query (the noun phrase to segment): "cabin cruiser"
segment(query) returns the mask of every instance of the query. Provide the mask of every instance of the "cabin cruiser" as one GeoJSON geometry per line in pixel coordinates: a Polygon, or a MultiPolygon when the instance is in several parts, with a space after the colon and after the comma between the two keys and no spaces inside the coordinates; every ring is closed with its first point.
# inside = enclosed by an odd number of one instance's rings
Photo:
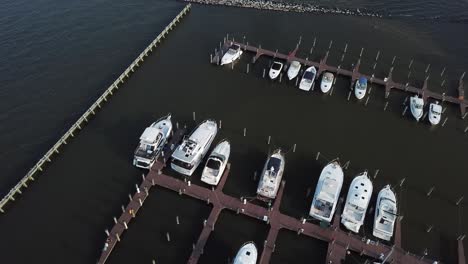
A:
{"type": "Polygon", "coordinates": [[[295,78],[298,75],[301,68],[301,66],[300,62],[296,61],[292,61],[290,65],[289,66],[287,73],[288,79],[291,80],[295,78]]]}
{"type": "Polygon", "coordinates": [[[134,153],[133,165],[140,168],[149,169],[153,165],[161,151],[171,134],[172,128],[171,115],[168,115],[155,122],[145,129],[143,133],[140,137],[140,141],[134,153]]]}
{"type": "Polygon", "coordinates": [[[269,71],[269,75],[270,79],[274,80],[275,79],[279,76],[283,68],[283,63],[282,63],[278,61],[274,61],[269,71]]]}
{"type": "Polygon", "coordinates": [[[358,233],[361,226],[364,222],[365,217],[369,202],[370,201],[373,189],[372,183],[368,177],[367,172],[363,172],[354,178],[350,186],[348,193],[347,198],[343,212],[341,218],[341,223],[349,230],[358,233]]]}
{"type": "Polygon", "coordinates": [[[305,72],[304,73],[299,85],[299,89],[306,91],[310,91],[311,87],[312,88],[316,75],[317,72],[314,66],[310,66],[312,67],[307,68],[305,72]]]}
{"type": "Polygon", "coordinates": [[[321,221],[330,222],[334,214],[341,190],[343,182],[344,173],[340,165],[337,161],[333,161],[325,166],[322,171],[316,188],[309,215],[321,221]]]}
{"type": "Polygon", "coordinates": [[[284,155],[279,148],[272,153],[268,158],[265,164],[259,184],[257,190],[257,194],[264,197],[271,199],[275,198],[278,192],[284,170],[285,162],[284,155]]]}
{"type": "Polygon", "coordinates": [[[367,80],[365,77],[361,77],[356,81],[355,88],[355,94],[356,98],[360,100],[364,98],[366,94],[367,88],[367,80]]]}
{"type": "Polygon", "coordinates": [[[431,103],[429,107],[429,120],[432,125],[437,125],[440,123],[442,111],[442,107],[437,100],[435,103],[431,103]]]}
{"type": "Polygon", "coordinates": [[[243,52],[240,47],[240,46],[236,44],[232,44],[227,51],[223,56],[221,60],[221,65],[223,65],[231,63],[238,59],[239,59],[243,52]]]}
{"type": "Polygon", "coordinates": [[[239,250],[235,258],[234,259],[233,264],[256,264],[257,260],[257,256],[258,254],[257,249],[254,243],[255,242],[245,242],[239,250]]]}
{"type": "Polygon", "coordinates": [[[415,95],[410,98],[410,106],[411,112],[414,118],[418,121],[420,120],[423,115],[423,111],[424,103],[423,99],[418,96],[419,95],[415,95]]]}
{"type": "Polygon", "coordinates": [[[221,178],[227,165],[230,154],[230,144],[228,140],[223,140],[218,144],[210,154],[202,173],[201,181],[211,185],[217,185],[221,178]]]}
{"type": "Polygon", "coordinates": [[[215,137],[217,133],[218,127],[216,121],[212,120],[207,120],[198,125],[198,126],[191,134],[188,138],[184,138],[182,144],[173,152],[172,157],[171,168],[176,171],[187,176],[191,176],[201,162],[203,158],[209,149],[211,144],[215,137]]]}
{"type": "Polygon", "coordinates": [[[333,74],[329,72],[325,72],[322,76],[321,85],[320,87],[322,92],[325,93],[327,93],[331,88],[333,83],[334,77],[334,75],[333,74]]]}
{"type": "Polygon", "coordinates": [[[377,199],[374,222],[373,235],[378,238],[389,241],[393,237],[394,224],[396,220],[397,216],[397,209],[396,198],[395,193],[391,190],[390,185],[386,185],[379,193],[377,199]]]}

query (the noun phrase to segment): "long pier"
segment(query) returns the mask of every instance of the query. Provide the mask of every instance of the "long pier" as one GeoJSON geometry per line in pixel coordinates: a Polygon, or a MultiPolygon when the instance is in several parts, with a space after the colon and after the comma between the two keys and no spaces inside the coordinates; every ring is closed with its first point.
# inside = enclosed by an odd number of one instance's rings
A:
{"type": "Polygon", "coordinates": [[[21,179],[0,201],[0,212],[2,213],[6,212],[4,208],[7,203],[11,201],[15,201],[15,196],[18,194],[22,194],[22,189],[25,189],[31,181],[34,181],[38,172],[42,172],[47,163],[50,162],[53,156],[59,154],[60,149],[83,128],[86,124],[101,108],[119,88],[119,86],[125,82],[137,69],[144,60],[157,46],[190,10],[192,4],[187,4],[181,11],[163,30],[134,60],[125,70],[83,114],[78,119],[43,156],[21,179]]]}
{"type": "Polygon", "coordinates": [[[216,51],[215,56],[211,56],[211,62],[218,64],[224,52],[230,45],[235,44],[240,46],[243,50],[251,52],[255,54],[251,62],[254,63],[262,56],[268,56],[275,59],[280,59],[285,61],[288,63],[294,60],[299,62],[304,65],[309,66],[313,66],[317,68],[317,76],[318,76],[325,71],[331,72],[338,76],[339,75],[350,77],[351,81],[350,89],[352,90],[354,82],[360,77],[364,77],[368,79],[371,84],[377,84],[383,86],[385,90],[385,98],[389,97],[390,93],[393,89],[411,93],[421,95],[425,103],[431,98],[443,102],[448,102],[459,106],[461,117],[463,119],[467,116],[468,100],[465,99],[464,94],[464,80],[465,73],[463,73],[459,79],[458,92],[458,97],[449,96],[431,91],[427,88],[428,76],[424,81],[424,85],[420,88],[413,86],[408,83],[404,84],[395,82],[392,78],[393,66],[389,69],[388,75],[384,79],[378,78],[373,75],[370,76],[359,72],[360,62],[360,57],[352,70],[343,69],[339,66],[334,66],[327,64],[329,52],[318,62],[296,57],[296,53],[300,44],[297,45],[295,50],[288,54],[281,53],[277,51],[268,50],[263,48],[230,40],[226,37],[224,40],[224,45],[220,49],[216,51]]]}
{"type": "MultiPolygon", "coordinates": [[[[363,238],[340,229],[339,224],[339,212],[337,211],[333,223],[330,227],[325,228],[309,222],[304,219],[298,219],[284,214],[279,211],[285,184],[284,180],[280,186],[277,197],[271,207],[265,207],[249,202],[244,198],[237,198],[224,194],[222,190],[228,178],[230,165],[228,166],[217,188],[208,188],[193,184],[188,180],[183,181],[163,173],[162,169],[176,144],[181,137],[182,132],[178,131],[170,143],[170,148],[166,150],[163,159],[159,159],[145,177],[127,206],[118,220],[114,218],[115,225],[109,233],[106,229],[107,240],[98,263],[104,263],[117,243],[122,239],[122,234],[135,214],[142,205],[145,199],[149,195],[148,190],[153,186],[157,185],[174,191],[181,195],[186,195],[206,202],[214,206],[207,220],[204,221],[204,226],[187,263],[197,264],[211,233],[215,227],[217,219],[222,210],[226,209],[263,221],[270,225],[270,229],[264,244],[259,263],[264,264],[269,263],[271,256],[275,249],[276,237],[281,229],[287,229],[303,235],[328,242],[327,263],[338,263],[346,258],[348,252],[352,251],[376,259],[386,258],[391,263],[411,264],[422,263],[433,263],[434,261],[421,256],[417,256],[408,252],[401,247],[401,218],[396,222],[395,235],[395,244],[390,246],[368,239],[363,238]]],[[[463,250],[463,244],[459,242],[459,250],[463,250]]],[[[458,264],[465,264],[463,261],[458,264]]]]}

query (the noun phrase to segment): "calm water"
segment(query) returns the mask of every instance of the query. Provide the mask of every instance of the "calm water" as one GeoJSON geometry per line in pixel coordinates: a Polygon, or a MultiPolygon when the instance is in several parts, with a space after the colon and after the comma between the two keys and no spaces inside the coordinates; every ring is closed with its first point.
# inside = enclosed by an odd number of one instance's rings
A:
{"type": "MultiPolygon", "coordinates": [[[[365,48],[362,70],[371,74],[374,57],[380,49],[381,57],[374,74],[384,77],[393,56],[397,56],[395,80],[406,82],[408,62],[415,59],[410,83],[420,85],[426,64],[430,64],[430,89],[455,93],[454,81],[468,66],[468,61],[460,59],[468,56],[467,28],[461,23],[429,23],[415,19],[376,19],[335,16],[265,12],[241,9],[196,6],[189,15],[80,134],[53,161],[46,171],[0,218],[1,239],[2,257],[8,263],[25,263],[35,261],[58,263],[92,263],[98,258],[105,237],[104,229],[112,226],[112,217],[120,214],[120,206],[126,203],[142,173],[131,166],[129,157],[141,132],[148,123],[165,113],[172,112],[178,121],[193,127],[192,112],[197,112],[197,122],[208,117],[224,120],[220,138],[227,137],[233,142],[232,172],[225,188],[226,192],[235,196],[250,195],[255,192],[254,171],[259,170],[269,149],[279,146],[288,149],[297,143],[297,152],[287,154],[286,191],[281,210],[296,217],[306,215],[311,197],[305,197],[309,188],[314,188],[321,168],[328,160],[339,156],[343,162],[351,160],[351,168],[345,172],[347,181],[363,169],[381,170],[374,182],[375,191],[387,183],[396,184],[406,176],[405,188],[397,189],[404,218],[403,235],[404,247],[419,254],[426,248],[432,257],[453,261],[455,237],[466,228],[453,202],[462,195],[467,196],[465,175],[468,168],[464,158],[468,144],[462,131],[468,123],[459,119],[456,107],[448,107],[447,127],[434,129],[401,117],[405,95],[392,91],[387,111],[383,111],[384,102],[382,90],[375,86],[368,106],[346,99],[349,80],[339,79],[333,96],[300,93],[289,83],[273,83],[260,77],[270,60],[263,58],[245,75],[249,54],[235,65],[234,70],[208,65],[209,55],[226,33],[272,49],[291,50],[302,35],[301,56],[318,59],[325,53],[330,39],[334,40],[330,62],[348,68],[356,59],[361,47],[365,48]],[[341,52],[347,42],[349,46],[344,62],[340,62],[341,52]],[[432,185],[437,187],[429,199],[425,194],[432,185]],[[308,54],[315,36],[318,41],[313,53],[308,54]],[[323,153],[325,158],[315,161],[316,151],[323,153]],[[443,78],[439,73],[445,65],[448,70],[443,78]],[[428,225],[435,225],[431,233],[424,232],[428,225]],[[272,146],[265,143],[269,135],[273,137],[272,146]],[[243,127],[247,127],[247,138],[242,135],[243,127]],[[444,78],[447,86],[438,87],[444,78]]],[[[135,2],[59,3],[50,0],[31,3],[23,1],[1,3],[0,30],[4,35],[0,43],[1,88],[0,121],[1,170],[0,191],[5,194],[8,190],[167,23],[183,7],[182,3],[171,1],[139,1],[135,2]]],[[[184,263],[210,207],[156,188],[109,261],[113,263],[132,261],[149,263],[153,257],[160,263],[184,263]],[[168,231],[173,234],[174,243],[166,243],[164,235],[168,231]],[[175,226],[175,215],[181,215],[181,226],[175,226]]],[[[206,261],[226,261],[241,241],[247,239],[262,241],[266,225],[254,221],[240,220],[226,212],[222,217],[222,223],[207,246],[206,261]],[[233,228],[257,231],[232,233],[233,228]]],[[[442,10],[442,14],[466,17],[466,2],[422,4],[412,8],[400,1],[356,2],[357,6],[395,10],[400,9],[415,15],[431,16],[434,10],[442,10]]],[[[293,245],[311,245],[323,251],[320,242],[312,240],[300,241],[287,233],[279,236],[283,245],[272,258],[276,263],[294,262],[293,245]]],[[[311,256],[307,250],[298,251],[303,258],[324,258],[321,254],[311,256]]],[[[334,5],[351,5],[334,1],[334,5]]],[[[372,232],[367,227],[362,234],[372,232]]]]}

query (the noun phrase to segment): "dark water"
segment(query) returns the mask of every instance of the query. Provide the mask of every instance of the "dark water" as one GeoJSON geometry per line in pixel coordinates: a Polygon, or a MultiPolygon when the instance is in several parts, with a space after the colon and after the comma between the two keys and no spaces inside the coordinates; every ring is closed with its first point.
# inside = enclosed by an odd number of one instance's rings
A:
{"type": "MultiPolygon", "coordinates": [[[[233,143],[232,172],[224,190],[236,196],[252,195],[255,190],[254,171],[259,170],[269,149],[279,146],[288,149],[297,143],[297,151],[287,153],[286,190],[281,210],[296,217],[306,215],[311,198],[306,196],[308,188],[314,188],[321,168],[328,159],[339,157],[343,162],[351,160],[351,168],[345,172],[347,182],[362,169],[381,170],[373,185],[376,191],[388,183],[395,185],[406,176],[405,186],[398,190],[403,219],[403,246],[419,255],[427,247],[430,256],[454,262],[456,236],[466,231],[466,219],[458,217],[467,211],[454,206],[454,201],[466,192],[466,157],[467,142],[463,130],[468,124],[458,118],[457,108],[448,106],[449,120],[445,128],[429,129],[428,124],[419,124],[401,116],[404,94],[392,91],[388,110],[383,112],[384,101],[382,89],[374,87],[368,106],[346,99],[349,80],[339,79],[333,96],[298,92],[291,83],[273,83],[260,77],[270,60],[263,58],[245,75],[248,54],[232,70],[208,65],[209,55],[226,33],[285,52],[292,49],[302,34],[301,56],[317,59],[325,53],[330,39],[334,40],[330,62],[338,65],[345,42],[350,46],[342,66],[349,68],[356,59],[361,47],[365,48],[362,70],[371,74],[374,57],[380,49],[381,58],[374,74],[384,77],[393,56],[397,56],[395,80],[406,82],[408,62],[414,58],[413,72],[409,80],[412,84],[420,84],[427,64],[431,64],[430,89],[455,93],[454,80],[467,68],[468,40],[466,26],[454,23],[428,23],[424,21],[281,13],[229,8],[195,6],[189,15],[90,123],[53,161],[49,167],[0,218],[1,245],[2,259],[9,263],[46,262],[53,263],[93,263],[97,258],[105,238],[104,229],[112,227],[112,217],[120,214],[120,206],[128,201],[127,194],[133,192],[142,172],[130,166],[130,156],[140,133],[148,123],[165,113],[172,112],[178,121],[193,127],[192,112],[196,112],[198,121],[208,117],[224,120],[219,138],[228,137],[233,143]],[[315,36],[319,40],[313,54],[307,54],[315,36]],[[429,199],[425,194],[432,185],[437,187],[429,199]],[[314,161],[318,150],[326,157],[314,161]],[[440,77],[439,72],[447,66],[446,76],[440,77]],[[434,225],[433,231],[426,234],[427,225],[434,225]],[[272,145],[266,145],[267,136],[272,136],[272,145]],[[245,126],[248,132],[246,138],[241,134],[245,126]],[[438,87],[444,78],[447,86],[438,87]]],[[[40,1],[35,3],[17,2],[2,3],[0,30],[5,36],[1,41],[1,86],[0,144],[2,148],[0,190],[6,192],[166,24],[183,7],[182,3],[170,1],[111,2],[92,3],[40,1]]],[[[153,257],[160,263],[183,263],[209,209],[194,201],[156,188],[111,258],[111,262],[149,262],[153,257]],[[177,243],[164,242],[164,231],[174,228],[174,215],[185,213],[180,229],[172,231],[177,243]]],[[[227,214],[212,239],[223,239],[237,223],[246,230],[257,230],[252,239],[243,232],[217,249],[210,241],[207,250],[214,256],[203,256],[208,259],[225,260],[244,238],[262,241],[264,223],[233,219],[227,214]]],[[[291,253],[295,245],[312,245],[321,253],[324,245],[308,239],[301,241],[289,235],[280,235],[281,249],[272,258],[280,263],[293,263],[291,253]]],[[[418,12],[432,12],[430,7],[418,7],[418,12]]],[[[444,11],[464,3],[453,1],[444,11]]],[[[400,4],[387,1],[387,5],[392,8],[400,4]]],[[[298,254],[306,258],[311,256],[306,252],[298,254]]]]}

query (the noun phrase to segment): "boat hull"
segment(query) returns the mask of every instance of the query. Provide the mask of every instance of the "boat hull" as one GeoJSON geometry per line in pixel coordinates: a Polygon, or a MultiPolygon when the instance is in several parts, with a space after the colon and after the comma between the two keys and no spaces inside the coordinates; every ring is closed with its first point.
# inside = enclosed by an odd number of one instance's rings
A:
{"type": "Polygon", "coordinates": [[[387,185],[380,191],[377,198],[375,214],[374,215],[374,221],[373,234],[374,236],[383,240],[390,241],[393,235],[394,223],[396,219],[396,215],[392,215],[388,217],[383,218],[383,210],[389,210],[389,208],[392,208],[393,213],[396,213],[396,197],[394,193],[391,189],[389,185],[387,185]],[[379,222],[384,219],[383,224],[379,222]],[[387,230],[384,229],[387,227],[387,230]],[[392,202],[388,201],[394,201],[392,202]]]}
{"type": "Polygon", "coordinates": [[[257,249],[254,243],[252,242],[247,242],[240,248],[234,259],[233,264],[256,264],[258,255],[257,249]]]}
{"type": "Polygon", "coordinates": [[[268,158],[265,164],[259,184],[257,190],[257,194],[268,199],[275,199],[280,186],[284,170],[285,163],[284,154],[279,150],[277,150],[268,158]],[[270,169],[268,165],[272,159],[279,162],[278,166],[275,168],[276,178],[275,176],[272,183],[270,180],[273,177],[269,177],[268,174],[270,169]]]}
{"type": "Polygon", "coordinates": [[[423,99],[416,96],[415,97],[411,97],[410,102],[410,109],[413,117],[419,122],[423,115],[423,99]],[[418,106],[421,106],[419,109],[418,106]]]}
{"type": "Polygon", "coordinates": [[[297,77],[301,68],[301,64],[299,62],[295,61],[293,61],[290,65],[287,72],[288,79],[291,80],[297,77]]]}
{"type": "Polygon", "coordinates": [[[230,143],[225,140],[218,144],[214,149],[208,158],[207,165],[210,159],[217,159],[220,163],[220,167],[216,172],[212,169],[211,169],[206,165],[204,169],[202,174],[201,181],[214,186],[218,185],[220,180],[223,175],[227,165],[230,154],[230,143]],[[219,157],[223,157],[225,158],[221,161],[219,157]]]}
{"type": "Polygon", "coordinates": [[[428,116],[429,122],[433,125],[438,125],[440,122],[441,118],[442,106],[438,104],[431,103],[429,109],[430,109],[429,112],[428,116]]]}
{"type": "Polygon", "coordinates": [[[305,91],[310,91],[314,83],[316,75],[316,71],[315,67],[311,66],[312,67],[307,68],[303,75],[299,85],[299,89],[305,91]],[[308,78],[307,79],[306,74],[312,76],[308,78]]]}
{"type": "Polygon", "coordinates": [[[229,64],[234,62],[240,58],[243,52],[244,51],[240,50],[234,55],[231,55],[227,53],[223,55],[222,59],[220,64],[223,65],[229,64]]]}
{"type": "Polygon", "coordinates": [[[364,172],[354,178],[350,186],[347,197],[345,205],[343,212],[341,216],[341,223],[349,230],[353,232],[358,233],[360,228],[364,222],[365,217],[372,193],[372,183],[367,176],[367,172],[364,172]]]}

